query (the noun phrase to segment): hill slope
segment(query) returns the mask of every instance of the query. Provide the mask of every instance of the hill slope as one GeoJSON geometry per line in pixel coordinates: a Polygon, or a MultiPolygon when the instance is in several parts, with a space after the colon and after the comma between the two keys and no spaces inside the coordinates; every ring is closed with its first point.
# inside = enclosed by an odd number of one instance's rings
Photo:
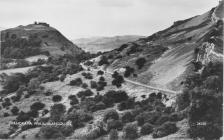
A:
{"type": "MultiPolygon", "coordinates": [[[[4,53],[11,52],[13,51],[8,48],[12,48],[14,51],[17,47],[17,51],[22,51],[22,49],[28,48],[32,48],[36,47],[40,49],[40,53],[47,52],[51,55],[54,56],[68,54],[74,55],[78,54],[82,52],[83,51],[79,48],[60,33],[59,31],[45,23],[33,23],[35,24],[30,24],[26,26],[20,26],[2,31],[1,41],[2,40],[3,41],[2,46],[3,46],[2,51],[3,56],[5,56],[4,53]],[[28,44],[30,39],[32,43],[28,44]],[[15,43],[16,41],[20,43],[15,43]],[[26,42],[25,43],[21,43],[22,42],[26,42]],[[9,49],[4,49],[7,48],[9,49]]],[[[27,52],[28,54],[27,50],[24,50],[25,56],[27,52]]]]}
{"type": "Polygon", "coordinates": [[[101,37],[83,38],[76,39],[72,42],[76,43],[79,46],[84,50],[92,53],[96,53],[100,51],[103,52],[110,51],[119,47],[123,44],[126,43],[130,42],[135,41],[138,39],[143,37],[144,36],[130,35],[126,35],[124,36],[105,37],[101,37]]]}
{"type": "MultiPolygon", "coordinates": [[[[108,58],[109,64],[108,70],[112,71],[114,70],[118,70],[127,66],[134,68],[136,73],[138,77],[134,76],[128,77],[130,78],[143,83],[159,87],[174,89],[178,90],[180,88],[180,84],[182,80],[186,75],[192,71],[191,66],[192,61],[196,60],[197,55],[208,56],[209,58],[204,58],[202,59],[217,60],[223,60],[216,57],[218,56],[222,58],[223,48],[223,32],[223,14],[219,14],[224,12],[221,2],[219,5],[211,10],[201,15],[190,18],[185,20],[177,21],[170,27],[162,31],[156,33],[148,37],[140,39],[136,41],[124,44],[119,48],[112,51],[104,55],[108,58]],[[215,45],[211,51],[207,52],[208,46],[206,48],[202,48],[202,44],[206,42],[211,42],[215,45]],[[143,58],[146,60],[144,63],[142,68],[138,69],[136,62],[139,58],[143,58]],[[195,54],[196,47],[200,53],[205,52],[202,54],[195,54]]],[[[206,60],[200,60],[204,62],[206,60]]]]}

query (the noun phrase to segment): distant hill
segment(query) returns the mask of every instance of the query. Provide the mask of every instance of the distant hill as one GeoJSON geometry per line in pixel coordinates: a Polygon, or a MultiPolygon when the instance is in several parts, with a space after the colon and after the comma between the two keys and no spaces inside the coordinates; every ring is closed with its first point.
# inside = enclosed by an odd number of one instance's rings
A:
{"type": "Polygon", "coordinates": [[[21,25],[17,27],[4,30],[2,32],[1,40],[3,41],[2,46],[2,53],[4,57],[12,57],[18,58],[24,56],[32,56],[44,53],[53,56],[68,54],[74,55],[79,54],[84,51],[83,50],[79,48],[64,36],[56,29],[50,26],[49,24],[45,23],[33,23],[35,24],[31,24],[24,26],[21,25]]]}
{"type": "Polygon", "coordinates": [[[102,52],[110,51],[119,47],[123,44],[126,43],[138,40],[138,39],[143,37],[144,36],[132,35],[125,35],[123,36],[105,37],[97,37],[85,38],[81,38],[73,40],[73,42],[83,49],[83,50],[94,53],[101,51],[102,52]]]}

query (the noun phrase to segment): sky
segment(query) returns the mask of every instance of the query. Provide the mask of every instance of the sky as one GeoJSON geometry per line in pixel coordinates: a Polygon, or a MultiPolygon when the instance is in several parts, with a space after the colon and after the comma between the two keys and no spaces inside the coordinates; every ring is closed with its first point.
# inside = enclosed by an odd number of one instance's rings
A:
{"type": "Polygon", "coordinates": [[[33,23],[35,21],[46,22],[57,29],[63,34],[70,39],[98,36],[132,35],[141,35],[148,36],[155,32],[162,30],[172,25],[174,21],[181,20],[194,16],[202,14],[219,4],[217,0],[0,0],[0,27],[9,28],[33,23]]]}

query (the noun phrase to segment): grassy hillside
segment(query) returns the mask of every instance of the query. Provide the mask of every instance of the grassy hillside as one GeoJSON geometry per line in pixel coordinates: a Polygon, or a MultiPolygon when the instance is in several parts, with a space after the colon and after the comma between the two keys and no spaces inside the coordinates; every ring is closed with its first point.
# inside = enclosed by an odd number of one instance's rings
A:
{"type": "Polygon", "coordinates": [[[36,24],[30,24],[26,26],[20,26],[2,31],[1,41],[2,40],[3,41],[2,46],[2,53],[3,57],[12,58],[20,58],[28,56],[30,56],[41,54],[45,54],[53,56],[57,56],[59,55],[61,56],[65,54],[69,54],[74,55],[79,54],[83,51],[75,45],[54,28],[49,26],[48,24],[34,23],[36,24]]]}

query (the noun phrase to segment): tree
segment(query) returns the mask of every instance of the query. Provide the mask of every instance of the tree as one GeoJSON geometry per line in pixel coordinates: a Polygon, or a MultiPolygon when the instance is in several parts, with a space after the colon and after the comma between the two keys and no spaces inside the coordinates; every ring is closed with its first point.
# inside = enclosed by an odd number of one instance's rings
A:
{"type": "Polygon", "coordinates": [[[11,111],[13,115],[17,115],[19,111],[19,110],[15,105],[11,110],[11,111]]]}
{"type": "Polygon", "coordinates": [[[105,64],[106,65],[108,65],[109,64],[108,59],[107,57],[103,55],[98,63],[99,66],[101,66],[105,64]]]}
{"type": "Polygon", "coordinates": [[[134,140],[134,139],[138,138],[138,129],[136,124],[132,124],[130,123],[126,125],[123,130],[124,136],[123,134],[124,139],[130,140],[134,140]]]}
{"type": "Polygon", "coordinates": [[[36,102],[34,103],[30,106],[31,111],[32,110],[37,111],[43,109],[45,106],[46,105],[40,102],[36,102]]]}
{"type": "Polygon", "coordinates": [[[52,98],[53,102],[60,102],[62,100],[62,96],[60,95],[54,95],[52,98]]]}
{"type": "Polygon", "coordinates": [[[66,112],[66,107],[62,104],[55,104],[51,107],[50,114],[50,119],[53,121],[57,121],[55,122],[62,120],[63,117],[65,112],[66,112]]]}
{"type": "Polygon", "coordinates": [[[141,69],[144,65],[146,63],[146,59],[144,58],[138,58],[135,63],[136,63],[136,64],[138,67],[138,69],[141,69]]]}
{"type": "Polygon", "coordinates": [[[118,140],[119,136],[118,135],[118,131],[116,129],[112,129],[109,134],[109,140],[118,140]]]}
{"type": "Polygon", "coordinates": [[[109,110],[108,113],[107,111],[105,115],[104,113],[104,120],[103,118],[104,122],[105,122],[110,119],[117,120],[119,119],[119,115],[116,110],[109,110]]]}
{"type": "Polygon", "coordinates": [[[142,135],[147,135],[153,132],[153,126],[151,124],[147,123],[142,126],[140,131],[142,135]]]}

